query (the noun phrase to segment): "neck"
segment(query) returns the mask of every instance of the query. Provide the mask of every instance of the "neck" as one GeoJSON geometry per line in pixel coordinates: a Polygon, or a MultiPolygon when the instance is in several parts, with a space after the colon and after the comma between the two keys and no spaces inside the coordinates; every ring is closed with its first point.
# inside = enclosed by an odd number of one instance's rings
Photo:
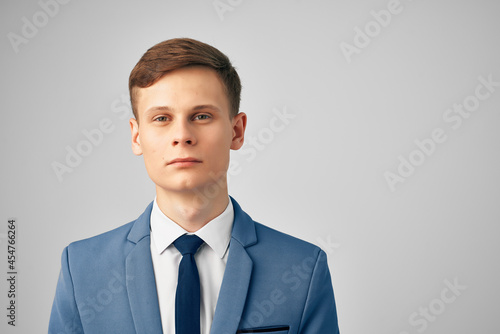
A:
{"type": "Polygon", "coordinates": [[[199,191],[182,191],[184,192],[170,191],[156,186],[156,200],[160,209],[165,215],[184,229],[189,232],[195,232],[201,228],[224,211],[228,204],[229,199],[228,195],[227,184],[224,188],[220,188],[216,195],[212,198],[209,196],[205,196],[199,191]]]}

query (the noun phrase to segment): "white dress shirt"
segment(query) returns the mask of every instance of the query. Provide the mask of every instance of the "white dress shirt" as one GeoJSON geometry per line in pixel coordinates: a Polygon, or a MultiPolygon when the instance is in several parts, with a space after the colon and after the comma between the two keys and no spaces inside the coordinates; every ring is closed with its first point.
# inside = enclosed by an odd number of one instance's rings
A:
{"type": "Polygon", "coordinates": [[[194,234],[201,238],[204,242],[195,255],[195,259],[200,277],[201,295],[200,314],[201,334],[209,334],[226,265],[234,215],[232,203],[230,199],[225,211],[194,233],[189,233],[165,215],[158,206],[155,198],[150,218],[151,238],[150,245],[159,303],[163,333],[168,334],[175,334],[175,299],[179,266],[182,256],[172,243],[183,234],[194,234]]]}

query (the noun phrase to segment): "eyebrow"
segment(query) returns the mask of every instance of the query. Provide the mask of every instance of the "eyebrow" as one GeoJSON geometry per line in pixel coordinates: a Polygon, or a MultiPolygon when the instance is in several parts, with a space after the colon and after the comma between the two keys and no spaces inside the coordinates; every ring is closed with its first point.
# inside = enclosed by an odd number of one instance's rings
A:
{"type": "MultiPolygon", "coordinates": [[[[206,104],[202,105],[198,105],[192,108],[193,111],[197,111],[201,110],[208,109],[218,112],[220,112],[219,108],[213,105],[209,104],[206,104]]],[[[158,111],[166,111],[168,112],[173,110],[171,107],[167,106],[154,106],[146,110],[145,114],[147,114],[158,111]]]]}
{"type": "Polygon", "coordinates": [[[145,114],[148,114],[157,111],[171,111],[172,109],[170,107],[166,106],[154,106],[145,111],[145,114]]]}
{"type": "Polygon", "coordinates": [[[193,110],[198,111],[196,110],[210,109],[217,112],[220,112],[220,110],[219,108],[215,106],[210,104],[205,104],[207,105],[199,105],[193,108],[193,110]]]}

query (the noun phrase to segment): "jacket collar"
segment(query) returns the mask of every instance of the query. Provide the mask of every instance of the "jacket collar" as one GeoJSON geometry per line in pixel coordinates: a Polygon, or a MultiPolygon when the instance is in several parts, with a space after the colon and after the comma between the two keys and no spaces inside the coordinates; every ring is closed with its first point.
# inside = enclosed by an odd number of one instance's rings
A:
{"type": "MultiPolygon", "coordinates": [[[[232,232],[232,238],[239,242],[244,247],[250,246],[256,243],[257,239],[254,222],[248,214],[242,210],[240,206],[233,197],[229,196],[232,202],[234,211],[234,218],[232,232]]],[[[150,217],[153,205],[152,201],[142,214],[137,219],[128,235],[127,239],[133,243],[137,244],[142,239],[150,236],[150,217]]]]}
{"type": "Polygon", "coordinates": [[[232,233],[232,238],[239,242],[243,247],[248,247],[254,245],[257,241],[257,237],[255,229],[255,223],[247,213],[242,210],[240,206],[235,199],[230,196],[233,205],[234,211],[234,219],[232,233]]]}
{"type": "Polygon", "coordinates": [[[137,218],[131,230],[128,235],[127,239],[133,243],[136,244],[142,239],[146,237],[150,236],[150,217],[153,205],[152,201],[147,207],[143,213],[137,218]]]}
{"type": "MultiPolygon", "coordinates": [[[[245,213],[234,199],[230,196],[234,211],[234,219],[227,263],[211,328],[211,333],[218,334],[230,334],[236,332],[242,315],[251,278],[253,267],[253,261],[245,249],[257,243],[257,238],[254,221],[245,213]]],[[[161,319],[150,249],[150,218],[153,202],[151,202],[143,213],[136,221],[130,231],[127,238],[134,246],[126,259],[126,274],[134,278],[127,287],[131,310],[137,334],[156,333],[162,333],[161,319]]]]}

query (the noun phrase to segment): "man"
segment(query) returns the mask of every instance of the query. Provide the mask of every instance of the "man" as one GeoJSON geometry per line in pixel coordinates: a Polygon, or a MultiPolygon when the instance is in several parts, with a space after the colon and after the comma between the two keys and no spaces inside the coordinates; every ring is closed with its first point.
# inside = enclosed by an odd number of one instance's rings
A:
{"type": "Polygon", "coordinates": [[[171,39],[158,44],[148,50],[131,72],[129,86],[134,118],[130,120],[133,153],[143,156],[148,174],[156,186],[156,198],[138,219],[109,232],[70,244],[63,252],[61,270],[49,325],[49,333],[167,333],[178,334],[291,333],[314,334],[339,333],[334,296],[325,253],[316,246],[268,228],[252,220],[228,194],[227,177],[230,149],[237,150],[243,145],[247,118],[239,109],[241,86],[238,75],[226,56],[211,46],[192,39],[171,39]]]}

